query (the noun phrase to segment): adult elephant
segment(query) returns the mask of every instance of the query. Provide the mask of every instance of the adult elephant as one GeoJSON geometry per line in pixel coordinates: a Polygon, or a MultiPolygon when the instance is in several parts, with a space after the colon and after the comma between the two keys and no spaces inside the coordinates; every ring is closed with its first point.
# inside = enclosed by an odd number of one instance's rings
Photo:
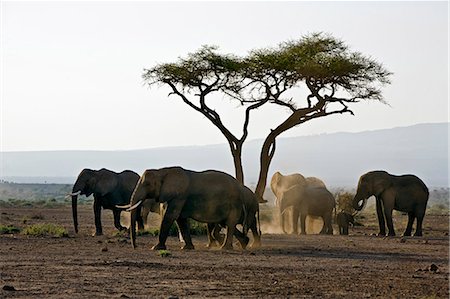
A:
{"type": "MultiPolygon", "coordinates": [[[[256,248],[261,246],[261,234],[259,220],[259,201],[256,195],[247,187],[242,185],[241,188],[241,197],[244,205],[244,209],[241,214],[238,224],[242,224],[243,228],[242,234],[237,228],[235,231],[235,235],[238,239],[244,241],[241,245],[242,248],[245,249],[249,241],[247,236],[248,230],[252,231],[253,238],[253,242],[250,247],[256,248]]],[[[224,239],[220,233],[221,228],[220,224],[208,223],[208,242],[207,247],[211,248],[216,246],[217,244],[221,245],[223,243],[224,239]]]]}
{"type": "MultiPolygon", "coordinates": [[[[121,205],[128,204],[133,191],[139,179],[139,175],[132,171],[126,170],[120,173],[118,173],[104,168],[99,170],[83,169],[80,173],[72,189],[71,198],[72,196],[72,207],[74,227],[76,233],[78,233],[77,200],[79,195],[89,196],[93,194],[94,199],[93,210],[94,208],[95,228],[94,236],[98,236],[103,234],[101,220],[101,208],[105,209],[109,209],[113,211],[114,221],[114,226],[119,230],[127,229],[120,224],[120,216],[122,209],[116,207],[116,205],[121,205]]],[[[138,217],[139,226],[143,228],[142,217],[138,217]]]]}
{"type": "Polygon", "coordinates": [[[146,170],[141,177],[131,197],[131,224],[130,228],[132,247],[136,247],[136,236],[135,225],[138,213],[136,208],[147,198],[152,198],[161,203],[168,203],[160,227],[159,242],[152,249],[157,250],[166,249],[166,241],[171,225],[176,221],[185,242],[183,249],[194,249],[190,235],[188,218],[207,223],[218,223],[226,225],[227,231],[222,249],[232,249],[232,237],[243,211],[243,204],[241,196],[241,184],[231,176],[222,172],[211,170],[199,172],[184,169],[180,167],[170,167],[166,168],[146,170]]]}
{"type": "MultiPolygon", "coordinates": [[[[284,175],[277,171],[272,177],[270,187],[276,198],[275,204],[279,209],[281,199],[285,191],[297,184],[302,186],[306,185],[306,181],[304,176],[298,173],[288,175],[284,175]]],[[[280,223],[283,233],[287,233],[285,228],[286,218],[286,213],[279,213],[280,223]]]]}
{"type": "Polygon", "coordinates": [[[292,207],[293,211],[292,224],[293,222],[293,233],[298,234],[298,220],[300,216],[301,234],[306,234],[306,216],[321,217],[324,223],[323,227],[320,233],[323,234],[333,234],[332,221],[333,210],[335,207],[335,201],[334,197],[326,188],[320,187],[313,187],[298,185],[296,185],[285,191],[283,195],[280,204],[280,209],[281,213],[285,213],[286,209],[292,207]]]}
{"type": "MultiPolygon", "coordinates": [[[[293,174],[289,175],[283,175],[279,172],[277,172],[272,176],[271,185],[271,191],[275,194],[276,198],[276,206],[279,208],[280,214],[279,214],[282,231],[286,234],[287,232],[285,227],[287,220],[286,218],[287,212],[285,209],[281,209],[281,206],[290,206],[281,203],[284,192],[285,192],[296,184],[304,188],[309,187],[321,187],[326,188],[325,183],[317,177],[305,177],[298,173],[293,174]]],[[[294,218],[298,218],[298,214],[293,211],[291,215],[294,218]]],[[[295,233],[297,228],[295,228],[293,233],[295,233]]],[[[291,223],[294,225],[294,222],[291,223]]]]}
{"type": "Polygon", "coordinates": [[[408,223],[403,236],[411,236],[412,228],[414,220],[417,219],[417,226],[414,236],[422,236],[422,224],[426,208],[429,195],[428,189],[424,182],[416,176],[411,174],[398,176],[390,174],[385,171],[371,171],[361,176],[358,183],[357,191],[352,203],[354,208],[359,211],[364,207],[367,199],[371,196],[375,196],[376,200],[376,207],[380,230],[378,234],[382,236],[386,235],[386,228],[385,223],[387,224],[389,236],[395,236],[395,233],[392,218],[392,211],[395,210],[408,213],[408,223]]]}

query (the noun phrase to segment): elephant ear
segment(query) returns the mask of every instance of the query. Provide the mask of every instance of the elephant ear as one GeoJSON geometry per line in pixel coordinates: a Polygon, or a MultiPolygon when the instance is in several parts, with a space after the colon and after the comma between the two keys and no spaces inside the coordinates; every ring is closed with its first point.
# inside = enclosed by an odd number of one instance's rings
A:
{"type": "Polygon", "coordinates": [[[96,193],[101,194],[99,195],[104,196],[109,193],[114,191],[117,187],[119,182],[118,183],[118,179],[117,174],[111,171],[105,170],[107,169],[103,169],[98,172],[98,177],[95,188],[96,189],[96,193]]]}
{"type": "Polygon", "coordinates": [[[390,179],[383,173],[377,173],[375,178],[374,178],[372,183],[373,183],[372,187],[373,189],[373,193],[375,196],[379,196],[380,195],[386,190],[391,187],[392,183],[390,179]]]}
{"type": "Polygon", "coordinates": [[[161,188],[159,199],[159,202],[166,202],[181,195],[185,193],[189,185],[189,178],[186,173],[184,169],[176,167],[178,168],[172,168],[164,170],[163,173],[161,188]]]}

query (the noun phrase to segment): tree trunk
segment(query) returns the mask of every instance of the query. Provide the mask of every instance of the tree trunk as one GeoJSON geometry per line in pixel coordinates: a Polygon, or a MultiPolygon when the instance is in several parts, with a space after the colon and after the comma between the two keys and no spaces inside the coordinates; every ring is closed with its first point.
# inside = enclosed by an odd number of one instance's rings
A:
{"type": "Polygon", "coordinates": [[[265,141],[261,150],[260,159],[260,171],[257,186],[255,192],[258,198],[263,198],[264,193],[267,182],[268,171],[275,151],[275,140],[276,136],[272,133],[267,136],[265,141]]]}
{"type": "Polygon", "coordinates": [[[231,146],[230,146],[235,168],[235,177],[237,181],[244,185],[244,176],[242,164],[242,144],[237,144],[236,143],[235,148],[231,148],[231,146]]]}

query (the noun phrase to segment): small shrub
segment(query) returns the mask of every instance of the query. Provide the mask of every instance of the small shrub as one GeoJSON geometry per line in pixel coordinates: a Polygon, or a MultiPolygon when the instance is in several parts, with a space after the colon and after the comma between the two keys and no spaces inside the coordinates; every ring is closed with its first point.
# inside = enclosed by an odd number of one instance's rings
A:
{"type": "MultiPolygon", "coordinates": [[[[206,235],[207,233],[207,227],[205,223],[202,223],[192,220],[190,222],[190,231],[191,235],[206,235]]],[[[177,233],[178,235],[178,231],[177,229],[177,233]]]]}
{"type": "Polygon", "coordinates": [[[20,232],[20,228],[15,227],[12,225],[0,225],[0,234],[11,234],[18,233],[20,232]]]}
{"type": "Polygon", "coordinates": [[[343,192],[345,193],[338,194],[336,203],[337,205],[337,210],[340,211],[342,210],[350,214],[352,214],[356,211],[355,210],[353,207],[352,203],[354,196],[353,194],[348,192],[343,192]]]}
{"type": "Polygon", "coordinates": [[[159,250],[158,253],[159,256],[163,257],[167,257],[171,256],[171,252],[167,250],[159,250]]]}
{"type": "Polygon", "coordinates": [[[23,229],[22,234],[26,235],[35,236],[41,236],[63,237],[68,237],[68,233],[66,229],[63,227],[58,225],[52,224],[36,224],[27,227],[23,229]]]}

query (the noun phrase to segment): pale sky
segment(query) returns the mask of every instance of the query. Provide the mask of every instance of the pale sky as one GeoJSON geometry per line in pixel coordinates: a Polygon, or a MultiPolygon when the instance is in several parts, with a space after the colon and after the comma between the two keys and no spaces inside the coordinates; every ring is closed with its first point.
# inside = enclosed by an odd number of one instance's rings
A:
{"type": "MultiPolygon", "coordinates": [[[[158,63],[173,62],[204,45],[218,45],[222,53],[245,55],[252,49],[271,46],[314,32],[325,32],[343,40],[354,50],[374,58],[393,73],[392,84],[384,88],[384,96],[390,106],[372,102],[352,105],[355,115],[339,115],[312,121],[286,132],[282,137],[329,133],[341,131],[352,132],[412,125],[417,123],[444,122],[449,120],[448,91],[448,2],[279,2],[153,2],[149,1],[129,2],[121,1],[37,2],[1,1],[1,151],[58,150],[122,150],[169,146],[214,144],[227,142],[221,133],[202,116],[189,108],[174,96],[168,97],[169,89],[165,87],[145,87],[141,76],[144,68],[149,68],[158,63]]],[[[283,119],[289,115],[284,109],[270,107],[254,113],[251,120],[249,139],[262,138],[283,119]]],[[[218,101],[216,109],[239,137],[243,114],[232,101],[218,101]]]]}

